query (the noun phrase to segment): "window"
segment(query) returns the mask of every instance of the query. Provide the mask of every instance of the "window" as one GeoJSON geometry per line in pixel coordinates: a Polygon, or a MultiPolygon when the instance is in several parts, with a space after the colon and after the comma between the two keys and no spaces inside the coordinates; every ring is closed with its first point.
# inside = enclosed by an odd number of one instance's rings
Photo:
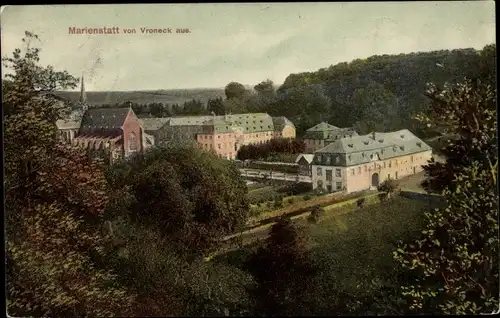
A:
{"type": "Polygon", "coordinates": [[[355,169],[351,169],[351,174],[354,175],[355,175],[355,169]]]}
{"type": "Polygon", "coordinates": [[[338,191],[342,190],[342,182],[336,182],[336,190],[338,191]]]}
{"type": "Polygon", "coordinates": [[[327,181],[331,181],[332,179],[332,170],[326,170],[326,179],[327,181]]]}
{"type": "Polygon", "coordinates": [[[321,189],[323,186],[323,181],[322,180],[318,180],[317,183],[317,187],[321,189]]]}
{"type": "Polygon", "coordinates": [[[341,177],[341,169],[337,168],[335,172],[336,177],[341,177]]]}
{"type": "Polygon", "coordinates": [[[387,178],[390,179],[391,179],[391,175],[389,173],[387,178]]]}
{"type": "Polygon", "coordinates": [[[383,165],[384,168],[386,168],[386,162],[384,162],[383,165]]]}
{"type": "Polygon", "coordinates": [[[135,151],[137,149],[137,145],[136,136],[134,132],[131,132],[129,136],[129,150],[131,151],[135,151]]]}
{"type": "Polygon", "coordinates": [[[414,162],[414,158],[415,157],[411,156],[411,162],[414,162]]]}
{"type": "Polygon", "coordinates": [[[221,149],[221,144],[218,144],[218,148],[221,149]]]}
{"type": "Polygon", "coordinates": [[[390,160],[388,164],[389,168],[393,167],[392,166],[392,164],[390,160]]]}
{"type": "Polygon", "coordinates": [[[327,155],[326,158],[326,164],[329,165],[330,165],[331,161],[331,159],[329,155],[327,155]]]}
{"type": "Polygon", "coordinates": [[[317,176],[322,176],[322,168],[318,167],[320,168],[317,168],[317,176]]]}
{"type": "Polygon", "coordinates": [[[368,171],[368,167],[366,166],[364,166],[365,170],[366,173],[368,171]]]}
{"type": "Polygon", "coordinates": [[[327,185],[327,190],[328,192],[332,192],[332,186],[331,185],[327,185]]]}

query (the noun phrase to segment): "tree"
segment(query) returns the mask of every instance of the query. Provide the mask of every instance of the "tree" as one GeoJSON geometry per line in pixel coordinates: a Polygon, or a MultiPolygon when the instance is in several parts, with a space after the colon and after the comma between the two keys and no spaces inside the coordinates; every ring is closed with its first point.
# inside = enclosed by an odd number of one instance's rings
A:
{"type": "Polygon", "coordinates": [[[260,83],[254,86],[255,91],[257,92],[263,97],[267,100],[275,99],[276,95],[276,90],[275,92],[274,84],[271,80],[267,79],[267,80],[260,83]]]}
{"type": "Polygon", "coordinates": [[[214,99],[209,99],[207,103],[207,112],[211,114],[220,115],[224,115],[225,113],[225,109],[223,101],[221,97],[214,99]]]}
{"type": "MultiPolygon", "coordinates": [[[[437,126],[458,136],[445,149],[451,154],[444,166],[447,170],[443,171],[440,178],[432,178],[429,183],[435,187],[444,188],[443,193],[447,200],[446,207],[427,212],[425,217],[425,228],[415,242],[402,245],[395,253],[395,258],[401,266],[413,272],[418,277],[402,287],[403,294],[411,301],[411,310],[435,314],[471,314],[488,313],[498,309],[499,294],[498,207],[498,191],[497,186],[498,162],[496,132],[495,92],[492,88],[473,81],[466,81],[440,92],[431,91],[435,104],[428,116],[422,116],[430,126],[437,126]]],[[[436,169],[442,167],[432,163],[436,169]]]]}
{"type": "Polygon", "coordinates": [[[387,194],[387,198],[390,198],[393,192],[396,191],[397,187],[395,180],[388,178],[390,179],[388,179],[378,186],[378,191],[384,192],[387,194]]]}
{"type": "Polygon", "coordinates": [[[233,233],[245,225],[249,212],[246,195],[246,187],[236,167],[230,162],[218,158],[215,154],[205,152],[198,148],[189,146],[170,145],[156,148],[128,163],[123,163],[130,168],[120,168],[121,173],[110,174],[110,182],[117,187],[124,184],[129,186],[122,191],[128,191],[135,198],[128,210],[130,217],[137,222],[159,229],[164,237],[168,238],[179,253],[191,256],[206,255],[218,247],[220,238],[233,233]]]}
{"type": "Polygon", "coordinates": [[[434,160],[424,167],[427,177],[423,184],[427,191],[439,193],[449,186],[452,191],[456,184],[455,177],[464,167],[468,167],[474,161],[480,162],[486,169],[491,170],[495,163],[495,157],[497,153],[496,134],[497,125],[496,118],[496,89],[479,81],[468,80],[455,85],[446,85],[442,90],[430,84],[426,94],[431,100],[431,104],[426,113],[418,114],[417,119],[428,127],[438,132],[448,141],[446,146],[440,151],[446,158],[445,164],[434,160]]]}
{"type": "Polygon", "coordinates": [[[7,292],[7,309],[10,314],[21,316],[76,316],[91,315],[96,316],[128,315],[129,305],[135,300],[126,290],[117,285],[114,274],[96,266],[107,243],[107,236],[103,234],[99,226],[108,193],[101,165],[95,162],[90,162],[85,153],[58,143],[56,123],[65,110],[54,97],[53,90],[61,88],[76,87],[77,79],[65,72],[57,72],[51,67],[38,66],[40,49],[31,46],[39,37],[27,31],[23,40],[26,46],[24,55],[20,49],[14,50],[13,57],[2,60],[13,73],[8,74],[9,83],[3,92],[2,101],[8,111],[4,117],[5,131],[5,197],[7,292]]]}
{"type": "Polygon", "coordinates": [[[242,98],[246,93],[246,88],[241,84],[236,82],[232,82],[225,86],[225,94],[227,99],[240,98],[242,98]]]}
{"type": "Polygon", "coordinates": [[[283,316],[303,315],[312,313],[309,299],[305,296],[311,287],[311,283],[316,271],[304,236],[291,220],[283,218],[273,225],[270,235],[265,245],[259,248],[245,263],[245,267],[253,276],[257,285],[249,290],[255,305],[256,315],[283,316]]]}

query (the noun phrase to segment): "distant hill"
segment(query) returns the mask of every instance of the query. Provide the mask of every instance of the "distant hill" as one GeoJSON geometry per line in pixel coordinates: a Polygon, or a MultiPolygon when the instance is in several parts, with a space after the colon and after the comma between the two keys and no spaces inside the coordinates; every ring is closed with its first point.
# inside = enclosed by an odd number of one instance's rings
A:
{"type": "MultiPolygon", "coordinates": [[[[208,89],[180,89],[149,91],[93,91],[87,92],[87,100],[90,105],[97,105],[123,103],[129,101],[133,103],[144,104],[156,103],[171,104],[182,104],[193,99],[200,100],[204,103],[209,99],[220,97],[225,97],[223,88],[218,88],[208,89]]],[[[73,92],[63,91],[59,91],[54,94],[70,101],[77,101],[80,96],[80,92],[78,91],[73,92]]]]}

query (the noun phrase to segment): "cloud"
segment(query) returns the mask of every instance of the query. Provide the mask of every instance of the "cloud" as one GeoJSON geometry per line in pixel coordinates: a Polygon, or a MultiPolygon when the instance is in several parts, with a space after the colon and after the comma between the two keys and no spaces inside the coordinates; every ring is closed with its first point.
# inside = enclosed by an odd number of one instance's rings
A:
{"type": "Polygon", "coordinates": [[[316,70],[339,62],[368,57],[372,55],[471,47],[479,49],[495,40],[494,2],[471,2],[341,3],[233,4],[143,5],[132,4],[120,5],[16,6],[5,9],[1,16],[2,52],[11,52],[20,45],[25,28],[40,35],[42,40],[42,62],[79,76],[85,71],[89,90],[128,90],[203,87],[223,87],[232,80],[252,85],[269,77],[277,83],[283,82],[290,73],[316,70]],[[134,28],[139,32],[131,35],[69,35],[67,29],[71,27],[104,27],[134,28]],[[191,28],[190,34],[141,34],[140,28],[191,28]]]}

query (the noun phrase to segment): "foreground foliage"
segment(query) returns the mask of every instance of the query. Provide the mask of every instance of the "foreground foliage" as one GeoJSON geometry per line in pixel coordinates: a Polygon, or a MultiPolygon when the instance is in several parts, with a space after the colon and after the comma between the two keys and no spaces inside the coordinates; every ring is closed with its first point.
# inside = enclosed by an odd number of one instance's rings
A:
{"type": "Polygon", "coordinates": [[[24,54],[17,48],[12,57],[3,60],[11,71],[4,86],[3,94],[5,134],[5,194],[7,311],[14,316],[101,316],[126,315],[134,297],[116,283],[116,278],[111,272],[97,268],[95,264],[102,255],[108,238],[102,233],[99,225],[109,193],[104,177],[104,171],[98,163],[91,162],[84,153],[58,143],[55,122],[64,110],[64,105],[60,105],[51,93],[56,88],[76,87],[76,79],[66,72],[56,72],[50,67],[39,67],[39,49],[31,47],[37,36],[28,32],[23,40],[27,47],[24,54]]]}
{"type": "Polygon", "coordinates": [[[498,193],[497,186],[498,164],[496,108],[496,90],[480,82],[466,81],[441,91],[431,88],[430,94],[434,97],[433,112],[427,117],[423,117],[427,124],[451,133],[455,136],[446,147],[446,151],[451,155],[445,164],[441,165],[431,162],[427,170],[431,177],[427,187],[434,189],[443,189],[443,193],[447,200],[447,207],[430,211],[426,214],[426,227],[418,240],[404,245],[395,252],[395,257],[403,267],[414,273],[417,277],[402,287],[403,294],[411,301],[411,309],[420,312],[450,314],[467,314],[490,313],[498,309],[499,294],[498,233],[498,193]]]}

